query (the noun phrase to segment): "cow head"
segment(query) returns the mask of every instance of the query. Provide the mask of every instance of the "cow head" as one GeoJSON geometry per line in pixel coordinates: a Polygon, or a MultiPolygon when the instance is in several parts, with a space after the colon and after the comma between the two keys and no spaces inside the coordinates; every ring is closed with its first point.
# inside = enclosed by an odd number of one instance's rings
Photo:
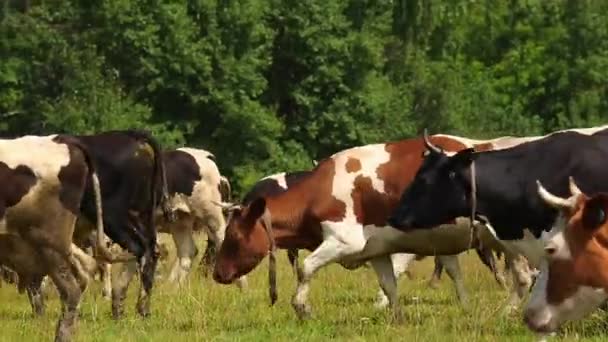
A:
{"type": "Polygon", "coordinates": [[[398,229],[405,230],[409,228],[427,228],[434,227],[457,217],[469,215],[471,189],[470,166],[476,156],[472,148],[462,150],[454,155],[450,156],[430,142],[425,130],[424,139],[426,150],[424,160],[413,181],[402,194],[399,204],[388,221],[390,225],[398,229]]]}
{"type": "Polygon", "coordinates": [[[546,203],[560,212],[553,229],[543,237],[546,258],[541,265],[541,272],[534,286],[531,297],[526,307],[524,319],[529,328],[540,333],[548,333],[554,331],[566,321],[580,319],[601,305],[608,297],[605,291],[608,287],[608,194],[600,194],[590,197],[582,193],[571,178],[570,185],[572,196],[567,199],[560,198],[549,193],[538,183],[538,193],[546,203]]]}
{"type": "Polygon", "coordinates": [[[266,203],[264,198],[257,198],[248,205],[244,207],[236,206],[229,211],[231,211],[225,234],[225,238],[220,247],[214,269],[214,279],[220,283],[227,284],[248,273],[254,269],[263,259],[268,253],[270,249],[270,244],[262,218],[266,210],[266,203]]]}

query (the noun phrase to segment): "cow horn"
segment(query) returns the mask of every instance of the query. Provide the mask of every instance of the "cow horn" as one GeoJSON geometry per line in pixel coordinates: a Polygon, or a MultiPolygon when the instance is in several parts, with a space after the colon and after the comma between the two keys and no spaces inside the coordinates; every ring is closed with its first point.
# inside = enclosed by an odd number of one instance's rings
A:
{"type": "Polygon", "coordinates": [[[227,202],[219,202],[211,200],[211,203],[222,208],[223,209],[229,211],[237,210],[238,209],[242,209],[242,207],[240,204],[236,204],[227,202]]]}
{"type": "Polygon", "coordinates": [[[430,142],[428,134],[428,131],[425,127],[423,134],[423,138],[425,146],[428,150],[438,153],[441,153],[441,149],[434,145],[430,142]]]}
{"type": "Polygon", "coordinates": [[[577,197],[582,194],[582,192],[575,182],[573,177],[571,175],[569,178],[569,188],[572,195],[577,197]]]}
{"type": "Polygon", "coordinates": [[[570,200],[566,199],[556,196],[547,191],[537,179],[538,193],[543,200],[549,205],[557,209],[568,208],[572,206],[570,200]]]}

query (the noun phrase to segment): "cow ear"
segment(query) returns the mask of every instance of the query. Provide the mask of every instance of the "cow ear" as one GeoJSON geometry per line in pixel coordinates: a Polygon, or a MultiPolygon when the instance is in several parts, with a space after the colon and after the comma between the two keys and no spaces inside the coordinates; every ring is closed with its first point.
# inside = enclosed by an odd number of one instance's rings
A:
{"type": "Polygon", "coordinates": [[[254,221],[261,217],[264,213],[266,209],[266,202],[265,198],[261,197],[259,197],[254,200],[253,200],[249,206],[247,213],[247,218],[250,220],[254,221]]]}
{"type": "Polygon", "coordinates": [[[583,210],[582,219],[583,226],[587,229],[592,230],[596,230],[601,226],[606,223],[607,217],[606,206],[606,202],[607,198],[603,196],[596,196],[587,201],[583,210]]]}
{"type": "Polygon", "coordinates": [[[468,148],[458,152],[450,159],[450,163],[451,165],[464,167],[468,166],[476,159],[477,155],[475,152],[474,148],[468,148]]]}

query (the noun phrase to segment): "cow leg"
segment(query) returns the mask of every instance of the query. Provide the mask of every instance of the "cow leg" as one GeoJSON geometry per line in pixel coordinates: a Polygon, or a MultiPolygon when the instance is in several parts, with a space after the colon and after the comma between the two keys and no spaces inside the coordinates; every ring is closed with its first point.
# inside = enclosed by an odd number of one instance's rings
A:
{"type": "Polygon", "coordinates": [[[440,258],[436,256],[434,258],[434,269],[431,278],[428,283],[428,286],[434,289],[438,288],[442,272],[444,267],[441,261],[441,258],[440,258]]]}
{"type": "MultiPolygon", "coordinates": [[[[361,240],[360,244],[349,244],[344,242],[344,239],[339,239],[330,235],[309,255],[304,259],[302,269],[302,281],[297,286],[296,291],[292,299],[292,305],[299,319],[305,319],[309,317],[311,312],[310,307],[307,301],[311,278],[320,269],[330,263],[335,262],[347,255],[351,255],[362,250],[366,242],[361,240]]],[[[329,230],[328,227],[324,227],[325,232],[329,230]]],[[[329,234],[333,233],[330,231],[329,234]]]]}
{"type": "Polygon", "coordinates": [[[224,214],[221,208],[211,202],[205,201],[201,205],[195,208],[197,220],[197,223],[202,225],[207,234],[207,245],[202,259],[199,264],[203,276],[207,277],[214,265],[218,249],[224,239],[226,226],[224,214]]]}
{"type": "Polygon", "coordinates": [[[506,281],[503,275],[499,269],[494,256],[491,249],[485,249],[477,252],[481,253],[480,257],[487,262],[487,266],[489,267],[493,274],[495,279],[500,286],[504,289],[508,288],[507,287],[506,281]]]}
{"type": "MultiPolygon", "coordinates": [[[[394,272],[394,278],[398,281],[401,275],[406,272],[412,260],[414,260],[416,256],[415,254],[400,253],[396,253],[391,255],[392,268],[394,272]]],[[[377,301],[373,304],[376,308],[381,309],[387,307],[390,302],[390,300],[382,286],[380,287],[377,297],[377,301]]]]}
{"type": "MultiPolygon", "coordinates": [[[[151,293],[154,281],[156,268],[158,261],[158,255],[156,251],[157,246],[156,235],[148,237],[148,241],[144,240],[144,247],[142,255],[138,258],[138,262],[140,277],[140,289],[136,308],[138,313],[143,317],[147,317],[150,313],[150,305],[151,293]]],[[[135,225],[134,232],[146,231],[139,217],[132,217],[130,221],[131,224],[135,225]]],[[[155,228],[153,228],[148,231],[155,231],[155,228]]]]}
{"type": "Polygon", "coordinates": [[[111,300],[112,292],[112,265],[109,263],[99,263],[98,271],[102,282],[102,297],[107,300],[111,300]]]}
{"type": "Polygon", "coordinates": [[[215,257],[217,253],[217,246],[216,242],[212,239],[208,237],[206,246],[205,251],[201,260],[199,264],[199,267],[201,271],[201,275],[206,278],[209,276],[210,271],[215,263],[215,257]]]}
{"type": "Polygon", "coordinates": [[[43,276],[34,276],[24,285],[33,311],[34,316],[40,316],[44,315],[45,308],[44,297],[42,293],[42,282],[45,277],[43,276]]]}
{"type": "Polygon", "coordinates": [[[40,290],[41,294],[45,300],[48,299],[53,291],[54,286],[53,286],[51,278],[47,276],[44,276],[42,280],[40,287],[40,290]]]}
{"type": "Polygon", "coordinates": [[[154,277],[156,266],[158,260],[154,252],[146,253],[147,255],[142,258],[140,262],[141,285],[136,308],[138,313],[143,317],[149,316],[150,312],[150,305],[151,293],[153,285],[154,277]]]}
{"type": "Polygon", "coordinates": [[[72,268],[68,260],[55,251],[47,249],[43,253],[52,266],[50,275],[60,295],[62,303],[62,314],[58,322],[56,332],[55,341],[70,341],[77,321],[80,302],[82,293],[77,280],[73,273],[72,268]]]}
{"type": "Polygon", "coordinates": [[[462,305],[466,305],[467,301],[467,295],[465,290],[461,271],[457,255],[444,255],[440,256],[436,256],[444,266],[449,276],[453,281],[456,291],[458,297],[462,305]]]}
{"type": "Polygon", "coordinates": [[[288,259],[294,273],[296,276],[298,284],[302,281],[303,277],[303,271],[299,264],[298,259],[298,253],[299,253],[297,249],[290,249],[287,251],[288,257],[288,259]]]}
{"type": "Polygon", "coordinates": [[[172,225],[171,234],[176,247],[176,260],[169,277],[169,281],[173,283],[176,282],[180,285],[182,285],[191,268],[192,260],[198,253],[197,248],[193,239],[192,220],[184,218],[180,220],[179,224],[172,225]]]}
{"type": "Polygon", "coordinates": [[[399,323],[402,319],[400,308],[398,304],[397,279],[395,276],[395,271],[393,268],[393,261],[391,260],[391,256],[382,256],[384,257],[375,258],[370,261],[373,268],[376,273],[380,286],[388,300],[394,317],[399,323]]]}
{"type": "Polygon", "coordinates": [[[526,258],[520,255],[512,256],[505,256],[508,260],[513,280],[511,293],[505,310],[507,314],[517,309],[525,296],[529,291],[532,284],[532,277],[526,258]]]}
{"type": "Polygon", "coordinates": [[[119,273],[114,282],[112,282],[112,314],[114,319],[118,319],[121,318],[124,312],[124,301],[130,283],[133,277],[137,271],[137,266],[136,262],[132,261],[123,264],[120,268],[119,273]]]}

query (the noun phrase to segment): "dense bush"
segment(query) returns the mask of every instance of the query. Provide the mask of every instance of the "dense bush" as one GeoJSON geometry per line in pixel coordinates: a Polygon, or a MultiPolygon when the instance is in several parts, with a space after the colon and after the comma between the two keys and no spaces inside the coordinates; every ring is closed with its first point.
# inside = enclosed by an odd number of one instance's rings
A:
{"type": "Polygon", "coordinates": [[[313,159],[319,159],[350,146],[414,136],[427,126],[431,132],[444,132],[482,138],[507,134],[516,135],[537,134],[561,128],[608,123],[608,2],[601,0],[512,0],[508,1],[438,0],[306,0],[141,0],[58,1],[8,0],[0,4],[0,128],[4,136],[66,132],[91,132],[117,128],[145,127],[154,131],[166,146],[188,145],[206,148],[216,154],[221,168],[232,179],[236,189],[242,191],[263,175],[279,171],[309,168],[313,159]]]}

